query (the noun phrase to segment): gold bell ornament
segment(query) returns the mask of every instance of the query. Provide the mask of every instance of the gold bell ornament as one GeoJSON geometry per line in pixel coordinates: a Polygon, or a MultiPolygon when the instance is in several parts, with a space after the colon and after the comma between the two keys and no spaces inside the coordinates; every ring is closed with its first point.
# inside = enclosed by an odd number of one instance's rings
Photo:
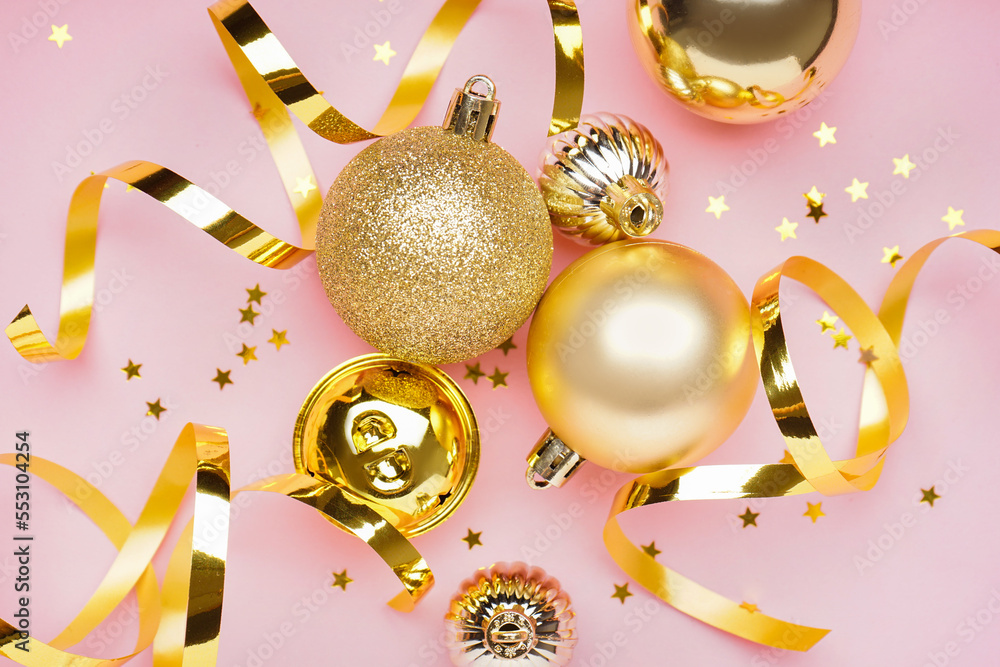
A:
{"type": "Polygon", "coordinates": [[[845,64],[857,36],[860,22],[860,0],[628,0],[628,25],[633,46],[646,72],[678,102],[695,113],[722,122],[751,123],[773,120],[810,102],[831,82],[845,64]]]}
{"type": "Polygon", "coordinates": [[[539,303],[529,331],[526,352],[529,379],[536,403],[550,428],[528,457],[527,482],[535,488],[562,485],[586,459],[618,472],[643,473],[690,464],[711,452],[738,427],[753,400],[758,376],[752,344],[749,306],[739,287],[719,266],[690,248],[660,240],[640,239],[617,242],[595,249],[573,262],[555,279],[539,303]]]}
{"type": "Polygon", "coordinates": [[[662,201],[667,193],[668,164],[660,144],[646,127],[623,115],[599,113],[584,115],[577,127],[550,137],[540,159],[539,183],[553,226],[578,242],[598,245],[633,237],[646,236],[658,227],[663,217],[662,201]]]}
{"type": "Polygon", "coordinates": [[[399,358],[426,363],[454,363],[482,354],[508,339],[528,318],[546,286],[552,259],[552,234],[544,202],[533,180],[515,158],[491,141],[500,105],[491,79],[476,75],[454,94],[443,127],[414,127],[380,139],[359,153],[341,172],[325,198],[317,230],[317,263],[328,298],[348,326],[373,347],[399,358]]]}
{"type": "Polygon", "coordinates": [[[569,664],[576,641],[575,616],[569,597],[560,587],[559,582],[537,567],[530,567],[523,563],[500,563],[480,570],[461,584],[446,616],[446,641],[453,664],[460,666],[537,667],[569,664]]]}

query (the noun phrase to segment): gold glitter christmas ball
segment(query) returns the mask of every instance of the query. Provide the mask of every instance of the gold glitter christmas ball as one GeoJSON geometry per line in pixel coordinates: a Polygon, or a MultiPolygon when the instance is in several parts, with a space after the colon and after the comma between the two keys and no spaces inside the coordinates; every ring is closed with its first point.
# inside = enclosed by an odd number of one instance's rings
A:
{"type": "Polygon", "coordinates": [[[383,138],[359,153],[343,170],[326,196],[317,231],[317,260],[326,294],[345,322],[356,334],[379,350],[407,360],[429,363],[454,363],[482,354],[508,339],[527,319],[545,288],[552,259],[552,235],[546,205],[532,179],[514,157],[489,140],[499,104],[493,97],[493,84],[485,77],[474,77],[456,95],[444,127],[417,127],[383,138]],[[471,89],[476,82],[486,82],[487,95],[479,95],[471,89]]]}

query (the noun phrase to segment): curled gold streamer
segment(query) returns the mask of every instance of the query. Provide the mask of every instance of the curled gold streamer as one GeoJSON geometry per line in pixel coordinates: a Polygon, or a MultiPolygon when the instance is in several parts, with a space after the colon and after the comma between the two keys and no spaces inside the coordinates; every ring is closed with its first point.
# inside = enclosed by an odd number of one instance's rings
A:
{"type": "Polygon", "coordinates": [[[749,613],[735,602],[655,561],[626,537],[617,516],[635,508],[675,501],[782,497],[818,491],[828,496],[871,489],[880,475],[886,451],[904,429],[908,414],[908,390],[898,349],[908,301],[918,275],[931,253],[949,238],[968,239],[1000,254],[1000,230],[976,230],[938,239],[920,247],[898,271],[887,289],[877,316],[845,281],[825,266],[804,257],[792,257],[756,282],[751,309],[754,343],[767,398],[794,464],[718,465],[665,470],[638,477],[618,490],[602,535],[609,554],[626,573],[671,606],[714,627],[755,642],[776,648],[807,651],[830,630],[798,625],[759,613],[749,613]],[[779,287],[782,276],[797,280],[816,292],[840,316],[865,350],[871,346],[878,359],[869,365],[863,386],[857,448],[854,458],[833,462],[822,444],[801,393],[791,361],[781,321],[779,287]]]}

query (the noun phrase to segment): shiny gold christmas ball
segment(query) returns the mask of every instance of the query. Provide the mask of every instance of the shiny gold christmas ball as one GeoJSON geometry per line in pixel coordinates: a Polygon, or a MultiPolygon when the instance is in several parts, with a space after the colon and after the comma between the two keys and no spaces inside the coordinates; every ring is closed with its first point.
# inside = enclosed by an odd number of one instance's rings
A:
{"type": "Polygon", "coordinates": [[[552,255],[552,234],[546,207],[533,180],[513,156],[472,130],[462,135],[460,128],[418,127],[385,137],[359,153],[338,176],[325,199],[317,231],[317,262],[329,300],[351,330],[377,349],[404,359],[428,363],[456,363],[486,352],[509,338],[529,317],[548,280],[552,255]]]}
{"type": "Polygon", "coordinates": [[[694,462],[722,443],[742,420],[753,399],[758,377],[752,345],[748,302],[738,287],[718,265],[689,248],[659,240],[626,240],[595,249],[570,265],[556,278],[540,302],[530,328],[527,345],[528,374],[536,402],[553,433],[572,451],[608,469],[642,473],[694,462]]]}
{"type": "Polygon", "coordinates": [[[776,119],[812,101],[843,67],[858,34],[861,0],[652,0],[629,0],[628,21],[631,39],[638,56],[649,75],[689,110],[715,120],[736,123],[752,123],[776,119]]]}

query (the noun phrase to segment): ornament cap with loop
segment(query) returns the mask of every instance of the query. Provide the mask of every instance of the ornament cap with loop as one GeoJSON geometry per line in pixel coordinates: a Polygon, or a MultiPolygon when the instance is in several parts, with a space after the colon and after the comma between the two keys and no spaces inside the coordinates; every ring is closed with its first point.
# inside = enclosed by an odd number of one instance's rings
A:
{"type": "Polygon", "coordinates": [[[648,235],[658,227],[663,218],[663,208],[659,197],[647,183],[630,174],[625,174],[615,183],[609,183],[606,187],[606,193],[600,204],[601,210],[616,223],[619,229],[630,237],[640,237],[648,235]]]}
{"type": "Polygon", "coordinates": [[[495,99],[496,89],[494,82],[486,75],[475,75],[468,80],[463,89],[455,89],[449,109],[443,124],[443,128],[457,135],[479,141],[490,142],[500,107],[500,101],[495,99]],[[483,84],[486,89],[485,95],[478,93],[473,90],[477,83],[483,84]]]}
{"type": "Polygon", "coordinates": [[[529,464],[526,473],[526,480],[529,486],[536,489],[545,489],[553,486],[561,487],[570,477],[574,475],[586,459],[568,446],[549,428],[543,435],[527,458],[529,464]]]}

